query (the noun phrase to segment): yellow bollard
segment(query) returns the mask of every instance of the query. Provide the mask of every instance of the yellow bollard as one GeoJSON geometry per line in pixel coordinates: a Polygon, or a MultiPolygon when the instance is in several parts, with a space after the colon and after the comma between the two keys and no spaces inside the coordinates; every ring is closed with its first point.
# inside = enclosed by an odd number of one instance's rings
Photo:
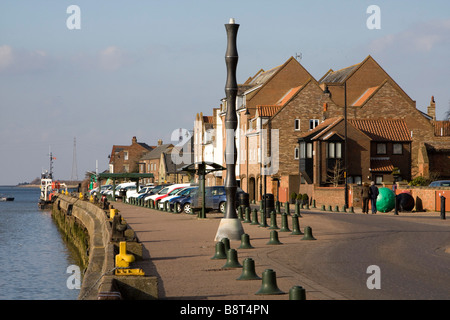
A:
{"type": "Polygon", "coordinates": [[[92,204],[94,201],[94,199],[92,195],[91,195],[89,200],[92,204]]]}
{"type": "Polygon", "coordinates": [[[119,244],[119,254],[116,255],[115,258],[116,267],[127,268],[128,268],[130,263],[135,261],[135,259],[134,255],[126,253],[126,242],[122,240],[119,244]]]}
{"type": "Polygon", "coordinates": [[[68,191],[66,189],[65,194],[65,195],[69,195],[68,191]]]}
{"type": "Polygon", "coordinates": [[[80,192],[79,195],[79,199],[83,200],[84,197],[82,192],[80,192]]]}
{"type": "Polygon", "coordinates": [[[118,213],[118,209],[110,209],[110,220],[113,220],[114,216],[118,213]]]}

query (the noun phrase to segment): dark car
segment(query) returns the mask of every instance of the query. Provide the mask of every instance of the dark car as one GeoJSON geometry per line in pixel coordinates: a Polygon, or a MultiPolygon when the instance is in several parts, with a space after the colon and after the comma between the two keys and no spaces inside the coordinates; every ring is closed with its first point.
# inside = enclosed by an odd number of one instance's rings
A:
{"type": "MultiPolygon", "coordinates": [[[[205,210],[217,210],[223,213],[225,212],[226,194],[224,186],[215,186],[211,187],[205,187],[205,210]]],[[[191,206],[197,210],[201,209],[202,204],[200,203],[200,199],[198,196],[198,188],[197,192],[191,196],[192,198],[191,206]]],[[[237,188],[236,195],[236,206],[240,205],[240,199],[243,198],[238,195],[242,194],[246,194],[241,188],[237,188]]]]}
{"type": "Polygon", "coordinates": [[[174,198],[169,201],[169,204],[172,211],[174,207],[176,208],[176,212],[180,212],[184,211],[186,213],[192,213],[191,204],[192,201],[191,198],[192,195],[197,192],[198,187],[188,187],[183,190],[174,198]]]}

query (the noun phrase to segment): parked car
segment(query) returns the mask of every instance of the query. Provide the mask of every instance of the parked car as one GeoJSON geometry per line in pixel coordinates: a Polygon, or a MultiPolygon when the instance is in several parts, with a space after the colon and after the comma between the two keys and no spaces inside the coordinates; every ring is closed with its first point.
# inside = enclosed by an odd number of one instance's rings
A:
{"type": "Polygon", "coordinates": [[[170,185],[171,184],[163,184],[161,185],[154,186],[150,189],[149,189],[144,193],[137,196],[137,199],[142,199],[147,197],[151,195],[153,195],[160,191],[161,189],[170,185]]]}
{"type": "MultiPolygon", "coordinates": [[[[211,187],[205,187],[205,210],[217,210],[223,213],[225,212],[226,194],[224,186],[215,186],[211,187]]],[[[198,195],[199,189],[197,192],[192,196],[192,200],[191,205],[193,207],[197,210],[202,207],[199,201],[198,195]]],[[[239,193],[245,193],[241,188],[237,188],[236,195],[236,206],[240,205],[239,200],[239,193]]]]}
{"type": "MultiPolygon", "coordinates": [[[[112,185],[102,185],[100,189],[100,193],[102,194],[106,191],[112,189],[112,185]]],[[[90,194],[95,195],[98,191],[98,187],[95,188],[91,190],[90,189],[90,194]]]]}
{"type": "Polygon", "coordinates": [[[172,191],[176,189],[183,188],[191,185],[189,184],[174,184],[161,189],[159,192],[153,195],[148,196],[144,198],[145,201],[149,200],[153,200],[155,203],[165,197],[172,191]]]}
{"type": "Polygon", "coordinates": [[[450,180],[441,180],[437,181],[434,181],[429,184],[429,187],[450,187],[450,180]]]}
{"type": "Polygon", "coordinates": [[[158,201],[158,205],[160,209],[163,209],[164,207],[164,203],[166,203],[167,202],[170,206],[170,200],[177,198],[186,190],[190,188],[191,187],[183,187],[181,188],[175,189],[169,193],[168,194],[167,196],[158,201]]]}
{"type": "Polygon", "coordinates": [[[191,198],[193,194],[197,192],[198,186],[193,186],[195,187],[190,187],[186,188],[183,190],[173,198],[169,200],[169,204],[172,211],[174,207],[176,208],[176,212],[184,212],[188,214],[192,213],[191,204],[191,198]]]}
{"type": "Polygon", "coordinates": [[[137,193],[135,189],[127,191],[127,200],[129,200],[131,198],[137,198],[141,195],[143,195],[147,193],[155,187],[152,186],[144,186],[146,187],[141,187],[139,191],[137,193]]]}
{"type": "MultiPolygon", "coordinates": [[[[117,185],[114,191],[115,197],[119,197],[119,190],[123,188],[125,188],[129,186],[136,186],[136,183],[134,182],[127,182],[125,183],[121,183],[117,185]]],[[[112,196],[113,195],[113,191],[112,188],[109,190],[105,191],[104,195],[108,196],[112,196]]]]}

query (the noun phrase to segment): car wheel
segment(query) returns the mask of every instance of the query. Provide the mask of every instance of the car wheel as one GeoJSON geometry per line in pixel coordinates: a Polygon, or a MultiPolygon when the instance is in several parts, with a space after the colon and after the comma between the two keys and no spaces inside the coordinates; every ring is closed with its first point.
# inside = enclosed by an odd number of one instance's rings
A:
{"type": "Polygon", "coordinates": [[[178,213],[182,212],[182,208],[180,203],[175,203],[176,212],[178,213]]]}
{"type": "Polygon", "coordinates": [[[183,207],[183,211],[187,214],[193,213],[192,212],[191,204],[190,203],[186,203],[183,207]]]}
{"type": "Polygon", "coordinates": [[[221,213],[225,213],[225,204],[226,204],[225,202],[221,202],[219,205],[219,210],[221,213]]]}

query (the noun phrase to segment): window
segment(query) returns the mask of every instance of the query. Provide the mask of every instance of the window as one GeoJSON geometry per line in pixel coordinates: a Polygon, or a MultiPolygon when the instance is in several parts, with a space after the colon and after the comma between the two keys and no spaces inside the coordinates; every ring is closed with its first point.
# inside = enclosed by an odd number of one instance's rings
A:
{"type": "Polygon", "coordinates": [[[128,151],[124,151],[124,160],[128,160],[128,151]]]}
{"type": "Polygon", "coordinates": [[[394,143],[393,146],[393,154],[395,154],[399,155],[403,154],[403,147],[401,143],[394,143]]]}
{"type": "Polygon", "coordinates": [[[383,176],[375,176],[375,184],[382,184],[383,182],[383,176]]]}
{"type": "Polygon", "coordinates": [[[310,130],[314,129],[315,127],[319,125],[319,120],[317,119],[310,119],[309,122],[310,130]]]}
{"type": "Polygon", "coordinates": [[[300,129],[300,119],[295,119],[295,125],[294,127],[295,131],[299,131],[300,129]]]}
{"type": "Polygon", "coordinates": [[[308,158],[312,158],[313,151],[312,148],[312,143],[307,143],[306,148],[306,157],[308,158]]]}
{"type": "Polygon", "coordinates": [[[294,159],[299,159],[299,148],[297,147],[295,147],[294,154],[294,159]]]}
{"type": "Polygon", "coordinates": [[[303,159],[306,157],[306,143],[304,142],[300,142],[300,158],[303,159]]]}
{"type": "Polygon", "coordinates": [[[386,144],[384,143],[378,143],[377,146],[377,154],[386,154],[386,144]]]}
{"type": "Polygon", "coordinates": [[[335,158],[339,159],[342,158],[342,143],[340,142],[329,142],[327,152],[328,150],[328,158],[335,158]]]}

